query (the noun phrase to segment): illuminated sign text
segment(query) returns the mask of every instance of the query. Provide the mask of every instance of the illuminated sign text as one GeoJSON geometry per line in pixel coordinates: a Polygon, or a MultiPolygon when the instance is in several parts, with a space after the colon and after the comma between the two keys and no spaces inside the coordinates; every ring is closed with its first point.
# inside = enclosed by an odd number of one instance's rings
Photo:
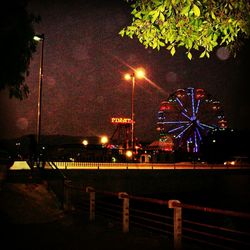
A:
{"type": "Polygon", "coordinates": [[[111,123],[116,124],[131,124],[132,122],[133,121],[129,118],[111,118],[111,123]]]}

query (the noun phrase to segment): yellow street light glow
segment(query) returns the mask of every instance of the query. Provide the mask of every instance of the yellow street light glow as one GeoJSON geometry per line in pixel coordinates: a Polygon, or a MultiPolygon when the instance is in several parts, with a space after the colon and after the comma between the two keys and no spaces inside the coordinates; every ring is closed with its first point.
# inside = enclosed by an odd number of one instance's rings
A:
{"type": "Polygon", "coordinates": [[[102,136],[101,139],[101,143],[104,144],[108,143],[108,137],[106,136],[102,136]]]}
{"type": "Polygon", "coordinates": [[[125,81],[126,80],[130,80],[131,79],[131,75],[128,73],[127,72],[124,76],[125,81]]]}
{"type": "Polygon", "coordinates": [[[143,68],[139,68],[135,70],[135,74],[138,79],[144,78],[145,76],[145,70],[143,68]]]}
{"type": "Polygon", "coordinates": [[[129,158],[131,158],[133,154],[134,153],[130,150],[126,151],[126,156],[129,158]]]}
{"type": "Polygon", "coordinates": [[[124,79],[128,81],[129,80],[130,80],[134,77],[138,78],[139,79],[145,78],[145,70],[143,68],[139,68],[135,70],[134,71],[132,74],[127,73],[124,75],[124,79]]]}
{"type": "Polygon", "coordinates": [[[84,139],[82,142],[83,145],[86,146],[88,145],[88,140],[84,139]]]}

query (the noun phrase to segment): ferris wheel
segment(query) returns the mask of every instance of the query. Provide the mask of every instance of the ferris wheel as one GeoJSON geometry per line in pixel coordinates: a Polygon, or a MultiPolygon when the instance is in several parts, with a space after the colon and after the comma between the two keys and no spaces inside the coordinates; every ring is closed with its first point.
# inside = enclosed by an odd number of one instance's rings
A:
{"type": "Polygon", "coordinates": [[[218,129],[222,130],[226,128],[227,124],[222,107],[219,101],[214,99],[212,96],[203,89],[190,87],[183,89],[177,89],[174,93],[170,94],[166,101],[162,101],[158,114],[157,129],[160,133],[160,137],[169,136],[173,139],[175,148],[182,149],[183,151],[196,153],[199,152],[199,148],[203,137],[207,135],[211,131],[218,129]]]}

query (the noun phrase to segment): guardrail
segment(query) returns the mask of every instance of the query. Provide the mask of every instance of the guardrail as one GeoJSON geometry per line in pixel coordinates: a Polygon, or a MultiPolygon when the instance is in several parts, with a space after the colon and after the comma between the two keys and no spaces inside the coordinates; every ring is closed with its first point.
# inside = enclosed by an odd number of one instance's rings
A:
{"type": "Polygon", "coordinates": [[[177,200],[165,200],[136,196],[121,192],[113,192],[96,190],[92,187],[79,187],[73,186],[70,180],[65,180],[64,209],[68,212],[79,209],[88,213],[89,221],[95,221],[97,216],[101,216],[115,221],[121,224],[121,230],[125,233],[129,233],[131,227],[139,227],[157,234],[165,235],[172,243],[174,249],[182,249],[183,246],[191,246],[195,247],[200,246],[213,247],[213,249],[249,249],[250,245],[250,229],[249,225],[250,219],[250,214],[236,211],[224,210],[187,204],[184,204],[177,200]]]}

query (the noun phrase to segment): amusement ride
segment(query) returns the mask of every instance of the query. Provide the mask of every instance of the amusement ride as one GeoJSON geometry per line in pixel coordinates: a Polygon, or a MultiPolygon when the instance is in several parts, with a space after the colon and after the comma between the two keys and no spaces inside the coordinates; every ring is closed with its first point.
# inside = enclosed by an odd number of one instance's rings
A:
{"type": "Polygon", "coordinates": [[[160,140],[170,137],[174,143],[174,149],[180,149],[187,152],[198,153],[202,140],[202,138],[212,131],[218,129],[223,130],[227,128],[227,122],[224,116],[224,112],[221,103],[205,90],[201,88],[188,87],[188,88],[179,89],[169,95],[165,101],[161,102],[157,120],[157,129],[160,134],[160,140]]]}

